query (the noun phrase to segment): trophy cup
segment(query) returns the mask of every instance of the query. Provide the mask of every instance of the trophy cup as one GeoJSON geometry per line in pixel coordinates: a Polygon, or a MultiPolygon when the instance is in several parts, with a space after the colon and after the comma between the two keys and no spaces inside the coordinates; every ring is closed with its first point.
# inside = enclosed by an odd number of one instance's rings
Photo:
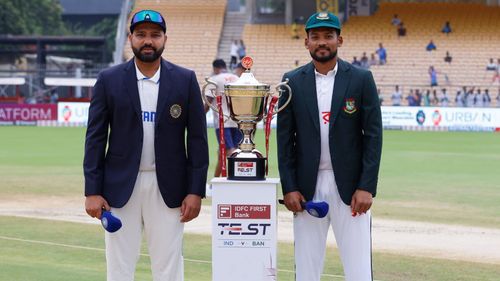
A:
{"type": "Polygon", "coordinates": [[[230,83],[224,85],[224,93],[217,93],[213,96],[220,95],[226,99],[229,110],[229,115],[227,115],[209,102],[204,94],[207,86],[212,85],[216,87],[218,85],[208,78],[205,79],[207,83],[202,87],[202,97],[205,103],[209,105],[217,113],[233,120],[238,123],[238,129],[243,133],[243,139],[239,144],[237,150],[228,157],[228,180],[264,180],[267,173],[267,148],[265,157],[256,149],[253,140],[258,122],[266,116],[266,147],[268,147],[268,142],[270,130],[270,124],[272,117],[286,107],[290,102],[292,95],[291,88],[287,85],[288,80],[278,84],[275,88],[279,95],[277,96],[270,92],[270,85],[258,82],[250,70],[253,64],[253,60],[249,57],[244,57],[241,62],[243,66],[246,70],[237,81],[230,83]],[[281,107],[274,111],[275,104],[279,97],[283,91],[282,87],[288,89],[289,96],[287,100],[281,107]]]}

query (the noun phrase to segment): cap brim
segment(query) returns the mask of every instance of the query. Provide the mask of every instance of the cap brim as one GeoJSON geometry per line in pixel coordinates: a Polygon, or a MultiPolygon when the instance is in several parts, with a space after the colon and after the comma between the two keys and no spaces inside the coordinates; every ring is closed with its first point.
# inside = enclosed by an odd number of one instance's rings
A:
{"type": "Polygon", "coordinates": [[[150,21],[140,21],[135,23],[130,26],[130,32],[133,33],[133,31],[137,26],[138,25],[145,23],[149,23],[154,24],[158,26],[162,29],[165,34],[166,30],[166,26],[165,28],[162,24],[156,22],[150,21]]]}
{"type": "Polygon", "coordinates": [[[342,29],[338,26],[333,24],[325,23],[319,23],[308,26],[304,29],[307,31],[311,29],[324,27],[325,28],[331,28],[339,30],[341,30],[342,29]]]}

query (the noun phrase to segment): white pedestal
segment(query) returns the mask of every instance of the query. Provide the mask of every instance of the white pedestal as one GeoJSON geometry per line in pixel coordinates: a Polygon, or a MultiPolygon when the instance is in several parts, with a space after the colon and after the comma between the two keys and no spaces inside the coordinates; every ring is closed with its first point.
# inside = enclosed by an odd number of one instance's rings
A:
{"type": "Polygon", "coordinates": [[[272,281],[277,280],[277,227],[276,190],[280,179],[270,178],[264,181],[231,181],[224,178],[215,178],[211,181],[212,188],[212,281],[272,281]]]}

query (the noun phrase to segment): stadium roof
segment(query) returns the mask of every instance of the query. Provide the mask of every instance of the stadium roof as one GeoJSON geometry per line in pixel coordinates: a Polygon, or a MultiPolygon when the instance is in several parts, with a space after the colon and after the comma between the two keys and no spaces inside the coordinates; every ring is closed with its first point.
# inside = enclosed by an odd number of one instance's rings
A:
{"type": "Polygon", "coordinates": [[[63,10],[62,16],[73,15],[116,15],[120,14],[121,7],[124,0],[59,0],[63,10]]]}

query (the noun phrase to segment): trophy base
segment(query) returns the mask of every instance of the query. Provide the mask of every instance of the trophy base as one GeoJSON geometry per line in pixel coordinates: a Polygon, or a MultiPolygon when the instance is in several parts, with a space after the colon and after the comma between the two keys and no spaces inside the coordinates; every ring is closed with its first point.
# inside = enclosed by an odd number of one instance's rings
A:
{"type": "Polygon", "coordinates": [[[254,181],[265,180],[265,168],[266,158],[246,158],[228,157],[228,180],[254,181]]]}

